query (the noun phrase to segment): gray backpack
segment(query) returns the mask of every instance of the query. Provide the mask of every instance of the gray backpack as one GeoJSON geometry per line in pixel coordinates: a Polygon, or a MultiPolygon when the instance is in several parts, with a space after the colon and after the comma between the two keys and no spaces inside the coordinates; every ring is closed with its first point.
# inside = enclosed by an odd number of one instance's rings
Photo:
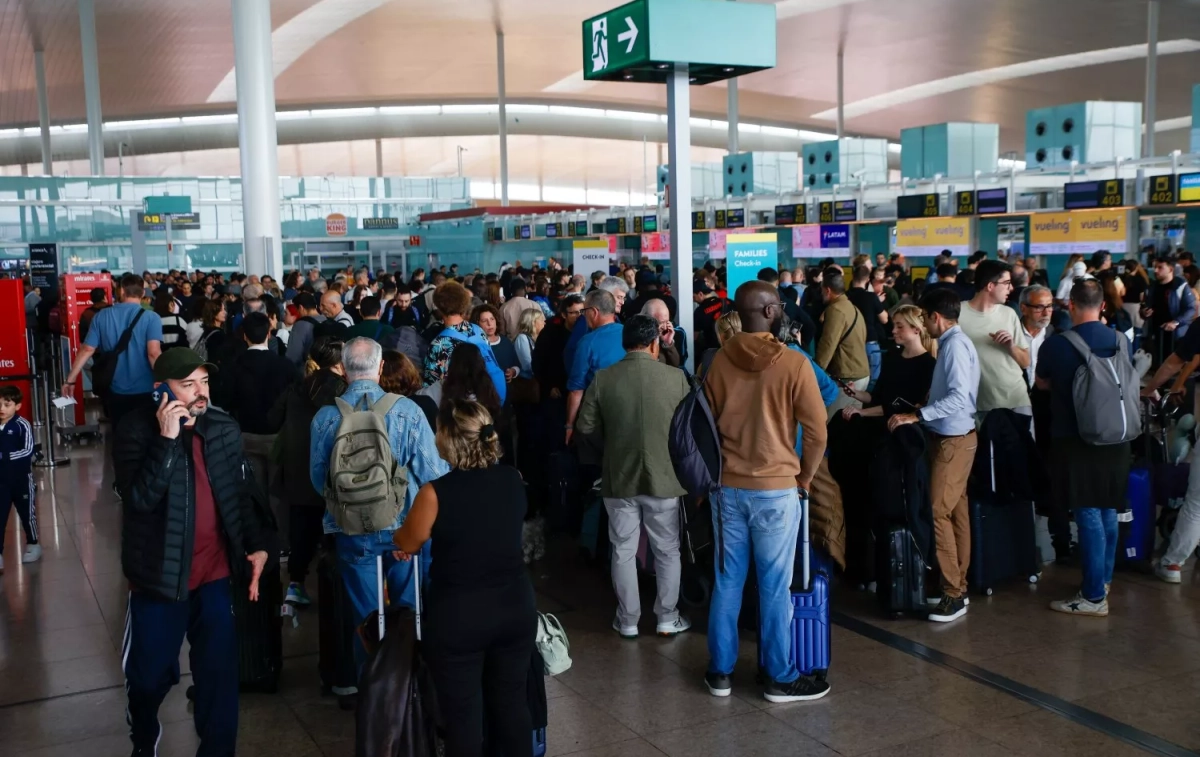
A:
{"type": "Polygon", "coordinates": [[[397,462],[391,449],[385,417],[401,396],[386,394],[368,408],[366,396],[353,407],[340,397],[335,400],[341,419],[331,454],[325,496],[328,510],[343,533],[353,536],[373,533],[391,529],[404,504],[408,482],[406,469],[397,462]]]}
{"type": "Polygon", "coordinates": [[[1129,357],[1128,344],[1124,335],[1113,330],[1117,350],[1114,356],[1106,358],[1096,356],[1082,337],[1074,331],[1066,331],[1062,334],[1084,359],[1084,364],[1076,371],[1072,388],[1073,400],[1080,437],[1087,443],[1096,446],[1117,444],[1131,441],[1141,434],[1139,399],[1139,377],[1129,357]]]}

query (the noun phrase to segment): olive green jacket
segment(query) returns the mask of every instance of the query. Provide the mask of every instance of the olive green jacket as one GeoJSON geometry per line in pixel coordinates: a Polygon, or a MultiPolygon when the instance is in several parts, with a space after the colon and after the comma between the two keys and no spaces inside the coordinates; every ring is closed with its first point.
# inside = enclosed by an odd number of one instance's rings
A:
{"type": "Polygon", "coordinates": [[[675,410],[690,388],[683,371],[658,362],[646,352],[628,352],[622,360],[598,372],[585,394],[576,424],[576,432],[603,450],[601,495],[607,498],[627,498],[643,495],[665,498],[683,496],[685,491],[676,478],[668,447],[669,430],[675,410]]]}

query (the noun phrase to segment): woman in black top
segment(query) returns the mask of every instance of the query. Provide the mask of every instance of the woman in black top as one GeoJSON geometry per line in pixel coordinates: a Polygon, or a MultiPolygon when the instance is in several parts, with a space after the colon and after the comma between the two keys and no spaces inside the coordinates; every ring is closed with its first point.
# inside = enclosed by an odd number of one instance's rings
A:
{"type": "Polygon", "coordinates": [[[444,722],[451,726],[446,733],[447,757],[481,754],[485,713],[490,740],[498,753],[510,757],[528,757],[532,754],[531,719],[526,693],[537,622],[533,588],[524,566],[521,535],[527,503],[524,483],[515,469],[497,464],[502,450],[490,415],[480,403],[458,399],[444,401],[439,412],[436,442],[439,454],[451,466],[451,472],[421,488],[402,527],[394,533],[394,543],[406,556],[417,555],[424,543],[432,538],[430,589],[424,612],[423,648],[432,671],[444,722]]]}
{"type": "Polygon", "coordinates": [[[921,311],[917,306],[905,305],[896,309],[892,315],[894,339],[899,349],[885,353],[878,381],[872,393],[843,388],[854,399],[863,403],[864,408],[850,407],[843,410],[843,417],[848,420],[857,415],[868,417],[889,417],[893,414],[914,412],[913,407],[923,405],[929,393],[934,370],[936,344],[925,329],[921,311]]]}

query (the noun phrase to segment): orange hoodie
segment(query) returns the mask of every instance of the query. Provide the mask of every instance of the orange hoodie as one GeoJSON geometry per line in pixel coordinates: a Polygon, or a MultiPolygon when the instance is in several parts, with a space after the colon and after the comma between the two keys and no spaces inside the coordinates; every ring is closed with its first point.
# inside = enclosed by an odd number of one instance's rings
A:
{"type": "Polygon", "coordinates": [[[826,412],[813,369],[805,357],[789,349],[771,335],[763,333],[741,333],[726,342],[717,354],[705,379],[706,389],[721,437],[723,464],[722,485],[753,490],[775,490],[795,488],[798,477],[810,482],[824,454],[827,439],[826,412]],[[802,462],[794,452],[798,424],[804,429],[802,462]]]}

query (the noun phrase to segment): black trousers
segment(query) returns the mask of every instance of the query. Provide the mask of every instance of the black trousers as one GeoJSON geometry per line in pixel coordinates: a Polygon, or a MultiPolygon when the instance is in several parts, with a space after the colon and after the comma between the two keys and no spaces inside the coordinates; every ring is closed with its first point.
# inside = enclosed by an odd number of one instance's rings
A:
{"type": "Polygon", "coordinates": [[[426,612],[423,648],[435,681],[442,718],[448,726],[445,745],[447,757],[481,757],[484,749],[484,717],[488,722],[489,753],[511,757],[532,757],[532,721],[528,702],[527,689],[537,621],[533,590],[528,578],[523,576],[505,588],[463,590],[433,586],[426,612]]]}
{"type": "Polygon", "coordinates": [[[323,534],[322,522],[325,512],[325,508],[305,505],[306,506],[290,506],[289,533],[290,555],[288,559],[288,570],[290,582],[303,584],[313,560],[317,553],[323,534]]]}
{"type": "MultiPolygon", "coordinates": [[[[154,406],[151,393],[129,395],[112,393],[102,397],[102,404],[105,416],[109,419],[112,436],[116,436],[120,421],[125,416],[140,409],[154,406]]],[[[114,454],[117,446],[115,443],[109,443],[108,447],[110,455],[114,454]]]]}

